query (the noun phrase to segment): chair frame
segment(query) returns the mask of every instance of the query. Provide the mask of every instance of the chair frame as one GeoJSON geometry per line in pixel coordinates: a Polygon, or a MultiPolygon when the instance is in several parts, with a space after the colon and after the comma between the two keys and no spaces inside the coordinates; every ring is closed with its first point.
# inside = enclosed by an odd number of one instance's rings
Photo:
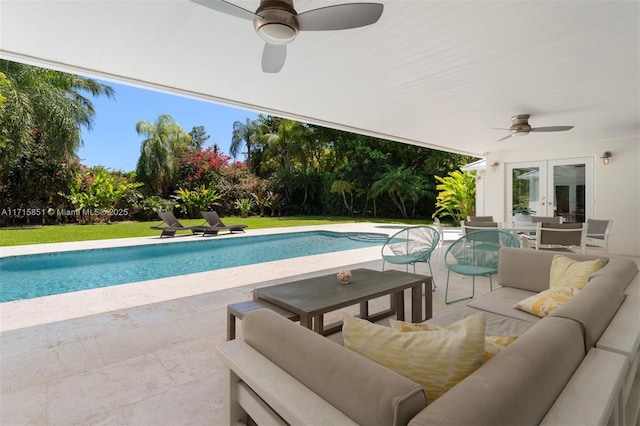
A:
{"type": "Polygon", "coordinates": [[[447,249],[444,258],[445,265],[447,268],[447,280],[445,292],[445,304],[449,304],[468,299],[473,299],[475,295],[475,276],[488,276],[490,284],[490,291],[493,291],[492,282],[492,275],[497,273],[497,251],[502,247],[520,247],[519,239],[511,233],[503,230],[497,229],[485,229],[468,233],[457,240],[447,249]],[[476,265],[468,265],[459,263],[455,264],[449,263],[447,261],[448,254],[460,244],[475,244],[470,249],[475,259],[475,251],[485,250],[483,252],[496,251],[496,263],[495,267],[476,265]],[[472,292],[470,296],[449,301],[448,294],[450,275],[452,271],[461,275],[472,276],[472,292]],[[498,242],[493,242],[494,238],[498,242]],[[479,243],[476,247],[475,243],[479,243]]]}
{"type": "Polygon", "coordinates": [[[471,232],[482,230],[484,230],[488,228],[493,229],[501,229],[501,223],[497,222],[472,222],[468,223],[467,221],[461,220],[460,222],[462,230],[462,234],[463,236],[471,232]]]}
{"type": "Polygon", "coordinates": [[[467,216],[466,222],[494,222],[493,217],[494,216],[467,216]]]}
{"type": "MultiPolygon", "coordinates": [[[[386,261],[392,264],[405,265],[405,269],[408,273],[408,266],[413,264],[413,273],[415,274],[416,263],[425,263],[428,265],[433,285],[433,291],[436,287],[431,264],[430,262],[433,251],[438,247],[440,239],[440,233],[434,227],[428,226],[413,226],[404,228],[390,236],[381,248],[381,254],[383,261],[382,270],[384,271],[386,261]],[[406,255],[390,255],[385,253],[385,249],[391,250],[389,244],[399,244],[393,240],[396,239],[402,234],[410,234],[413,229],[424,229],[431,233],[432,238],[429,246],[424,249],[419,251],[415,256],[408,252],[406,255]]],[[[406,238],[407,246],[411,240],[406,238]]]]}
{"type": "Polygon", "coordinates": [[[222,220],[219,216],[216,211],[212,210],[213,211],[200,211],[201,215],[205,220],[209,226],[204,226],[205,230],[203,235],[210,234],[217,235],[219,231],[226,230],[231,233],[240,232],[244,233],[248,225],[241,224],[225,225],[222,220]]]}
{"type": "Polygon", "coordinates": [[[577,224],[573,223],[553,224],[539,222],[536,224],[535,247],[536,250],[545,250],[569,252],[576,252],[569,247],[579,247],[581,253],[586,254],[587,223],[577,224]],[[579,235],[579,243],[575,244],[562,242],[562,238],[571,238],[572,234],[579,235]],[[581,225],[579,228],[575,225],[581,225]]]}
{"type": "Polygon", "coordinates": [[[179,221],[171,211],[162,211],[157,213],[160,218],[167,226],[155,226],[151,229],[157,229],[162,231],[160,238],[167,236],[170,237],[174,237],[177,231],[184,230],[190,230],[194,234],[200,233],[204,232],[205,227],[201,226],[185,226],[179,222],[179,221]]]}
{"type": "Polygon", "coordinates": [[[609,248],[609,239],[613,222],[612,220],[587,219],[587,231],[586,240],[587,248],[592,247],[598,247],[603,249],[608,252],[609,248]],[[592,225],[599,229],[604,228],[604,233],[594,232],[592,225]]]}

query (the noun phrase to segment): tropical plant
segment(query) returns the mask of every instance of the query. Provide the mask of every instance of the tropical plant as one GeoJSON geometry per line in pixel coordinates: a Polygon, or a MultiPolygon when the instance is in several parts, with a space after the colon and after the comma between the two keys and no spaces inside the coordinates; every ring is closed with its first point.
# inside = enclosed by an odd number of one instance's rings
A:
{"type": "Polygon", "coordinates": [[[251,151],[253,146],[256,142],[260,134],[259,124],[247,118],[245,123],[238,121],[234,122],[233,126],[232,139],[230,146],[230,153],[234,159],[236,158],[243,144],[246,148],[247,168],[250,174],[252,170],[251,157],[251,151]]]}
{"type": "Polygon", "coordinates": [[[142,121],[137,122],[136,129],[137,134],[147,137],[141,143],[141,152],[136,169],[139,179],[147,185],[147,189],[153,194],[160,195],[167,194],[172,186],[177,182],[179,175],[179,158],[187,149],[192,139],[174,120],[170,115],[163,114],[153,123],[142,121]]]}
{"type": "Polygon", "coordinates": [[[415,200],[415,196],[416,192],[421,190],[422,184],[420,177],[410,168],[402,166],[396,168],[388,166],[386,171],[379,180],[373,183],[372,188],[372,195],[376,197],[384,193],[388,194],[393,203],[399,210],[403,218],[409,218],[406,205],[407,200],[415,200]]]}
{"type": "Polygon", "coordinates": [[[349,215],[353,215],[353,186],[352,182],[347,181],[343,180],[335,180],[332,184],[330,190],[331,193],[337,193],[341,195],[343,203],[349,214],[349,215]],[[349,200],[347,200],[347,194],[349,194],[349,200]]]}
{"type": "Polygon", "coordinates": [[[184,188],[179,188],[173,196],[178,202],[174,206],[180,208],[181,212],[190,218],[198,218],[200,211],[212,210],[216,206],[220,205],[219,201],[221,197],[214,188],[207,188],[203,185],[192,190],[184,188]]]}
{"type": "Polygon", "coordinates": [[[126,209],[116,209],[118,203],[130,192],[139,195],[137,189],[143,184],[131,181],[124,177],[116,175],[101,167],[96,167],[94,170],[88,169],[74,178],[69,180],[69,193],[67,197],[77,211],[76,218],[81,224],[101,222],[109,223],[113,215],[120,216],[129,216],[130,212],[126,209]]]}
{"type": "Polygon", "coordinates": [[[451,216],[457,222],[464,219],[468,216],[473,216],[475,211],[475,202],[476,186],[475,177],[469,173],[457,170],[452,172],[446,177],[434,176],[439,183],[436,188],[439,192],[436,199],[436,210],[432,217],[435,217],[441,213],[451,216]]]}
{"type": "Polygon", "coordinates": [[[194,126],[189,134],[191,138],[190,147],[195,150],[198,151],[202,150],[204,143],[211,137],[206,132],[204,126],[194,126]]]}
{"type": "Polygon", "coordinates": [[[76,158],[77,150],[81,145],[81,127],[92,128],[95,111],[91,101],[83,94],[114,96],[114,92],[112,88],[93,79],[4,60],[0,60],[0,67],[3,71],[0,81],[0,95],[3,99],[0,109],[0,170],[16,165],[23,157],[31,155],[38,146],[42,155],[53,161],[69,161],[76,158]]]}
{"type": "Polygon", "coordinates": [[[158,213],[162,211],[173,211],[176,201],[172,199],[164,199],[158,196],[150,196],[142,200],[139,205],[139,209],[136,215],[139,219],[146,220],[158,219],[158,213]]]}
{"type": "Polygon", "coordinates": [[[243,198],[235,201],[234,205],[237,210],[239,210],[241,217],[247,217],[249,214],[253,206],[253,204],[252,200],[247,198],[243,198]]]}

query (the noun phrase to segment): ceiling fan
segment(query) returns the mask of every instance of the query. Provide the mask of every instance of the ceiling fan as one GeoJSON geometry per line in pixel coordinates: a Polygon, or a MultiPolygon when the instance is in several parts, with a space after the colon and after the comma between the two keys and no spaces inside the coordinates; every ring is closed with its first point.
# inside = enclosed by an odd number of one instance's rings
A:
{"type": "Polygon", "coordinates": [[[191,0],[196,3],[217,11],[236,17],[253,21],[255,30],[265,42],[262,58],[262,68],[265,73],[278,73],[284,64],[286,57],[286,45],[295,39],[299,31],[320,31],[350,29],[369,25],[378,21],[383,11],[383,5],[378,3],[361,3],[339,4],[311,10],[298,14],[293,6],[294,0],[261,0],[260,5],[255,13],[223,0],[191,0]]]}
{"type": "Polygon", "coordinates": [[[512,123],[511,127],[509,129],[499,128],[494,128],[501,130],[508,130],[510,134],[498,140],[498,142],[509,138],[513,136],[525,136],[532,132],[554,132],[571,130],[574,126],[558,126],[542,127],[532,128],[528,122],[530,115],[524,114],[522,115],[515,115],[511,117],[512,123]]]}

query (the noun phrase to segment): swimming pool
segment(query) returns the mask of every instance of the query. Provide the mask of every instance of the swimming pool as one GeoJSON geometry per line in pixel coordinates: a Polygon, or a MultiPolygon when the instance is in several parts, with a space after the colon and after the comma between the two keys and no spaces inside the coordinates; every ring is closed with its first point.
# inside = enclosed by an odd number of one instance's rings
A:
{"type": "Polygon", "coordinates": [[[194,241],[113,248],[71,251],[67,252],[14,256],[0,258],[0,302],[34,298],[43,296],[162,278],[298,257],[370,247],[384,244],[387,234],[319,231],[311,231],[233,238],[204,238],[194,241]]]}

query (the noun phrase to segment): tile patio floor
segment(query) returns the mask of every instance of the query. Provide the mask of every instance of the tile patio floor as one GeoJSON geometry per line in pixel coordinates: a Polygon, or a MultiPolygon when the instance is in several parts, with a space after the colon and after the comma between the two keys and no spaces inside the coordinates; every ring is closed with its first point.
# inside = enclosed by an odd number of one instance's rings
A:
{"type": "MultiPolygon", "coordinates": [[[[372,249],[344,252],[338,256],[326,255],[268,264],[255,269],[250,267],[235,268],[199,278],[209,289],[200,287],[186,278],[172,278],[173,282],[189,283],[190,295],[169,286],[168,294],[157,297],[158,288],[153,289],[151,296],[138,288],[131,290],[119,285],[97,296],[84,295],[81,299],[57,295],[45,303],[16,308],[0,304],[0,425],[222,425],[222,378],[221,363],[215,353],[215,346],[226,339],[226,305],[250,299],[253,288],[285,282],[305,271],[304,277],[338,271],[346,266],[352,269],[363,267],[380,270],[379,247],[372,249]]],[[[434,295],[434,315],[466,302],[448,306],[444,304],[446,269],[441,262],[433,260],[434,274],[438,287],[434,295]]],[[[471,280],[455,276],[453,297],[470,291],[471,280]]],[[[476,295],[489,291],[488,279],[481,278],[476,281],[476,295]]],[[[354,230],[392,233],[393,229],[380,229],[360,224],[354,230]]],[[[416,273],[427,274],[426,265],[419,265],[416,273]]],[[[377,304],[381,309],[388,299],[382,299],[377,304]]],[[[347,230],[342,226],[333,226],[332,230],[347,230]]],[[[409,308],[409,292],[405,292],[409,308]]]]}

